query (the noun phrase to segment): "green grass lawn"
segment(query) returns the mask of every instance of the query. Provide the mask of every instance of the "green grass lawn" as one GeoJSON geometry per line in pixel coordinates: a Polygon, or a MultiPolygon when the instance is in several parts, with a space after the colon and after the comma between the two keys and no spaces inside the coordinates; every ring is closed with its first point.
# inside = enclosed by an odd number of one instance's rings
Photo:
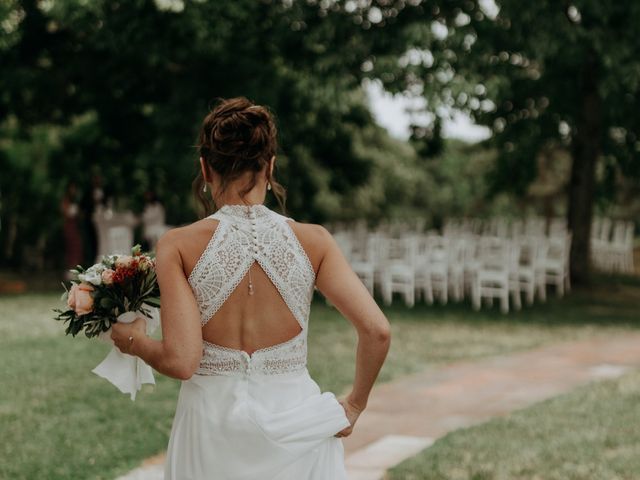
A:
{"type": "MultiPolygon", "coordinates": [[[[630,480],[640,478],[640,372],[635,370],[617,379],[592,383],[574,391],[477,426],[452,432],[421,453],[390,470],[388,480],[630,480]]],[[[612,314],[612,324],[633,328],[639,322],[640,290],[637,280],[627,280],[576,294],[571,300],[571,317],[562,319],[572,323],[585,314],[584,320],[601,324],[612,314]]]]}
{"type": "Polygon", "coordinates": [[[478,426],[456,431],[435,442],[433,446],[395,467],[388,474],[389,480],[621,480],[634,480],[640,477],[640,372],[635,371],[615,380],[603,381],[582,387],[572,392],[515,412],[504,418],[497,418],[478,426]]]}
{"type": "MultiPolygon", "coordinates": [[[[110,347],[95,340],[63,336],[63,325],[53,321],[51,309],[59,305],[59,294],[44,293],[0,297],[0,477],[10,479],[112,479],[136,466],[145,458],[160,452],[166,447],[179,386],[179,381],[156,375],[157,386],[144,389],[135,402],[89,371],[104,358],[110,347]]],[[[640,288],[637,284],[607,281],[596,289],[577,293],[562,301],[553,300],[509,316],[503,316],[495,311],[472,312],[467,305],[440,307],[418,306],[411,310],[395,306],[386,310],[393,329],[391,350],[379,381],[458,360],[476,358],[530,348],[553,342],[622,332],[637,328],[637,307],[633,302],[640,288]]],[[[316,301],[312,308],[309,337],[309,371],[323,389],[342,394],[353,379],[356,335],[349,323],[322,301],[316,301]]]]}

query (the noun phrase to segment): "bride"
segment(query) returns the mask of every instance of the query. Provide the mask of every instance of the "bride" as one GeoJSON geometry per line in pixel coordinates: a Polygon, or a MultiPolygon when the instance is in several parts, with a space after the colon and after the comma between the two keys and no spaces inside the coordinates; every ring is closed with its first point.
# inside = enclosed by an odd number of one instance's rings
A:
{"type": "Polygon", "coordinates": [[[162,298],[162,341],[146,337],[144,319],[113,326],[112,338],[120,350],[139,357],[162,374],[182,380],[165,463],[165,480],[266,480],[346,480],[342,437],[350,435],[366,403],[390,345],[390,324],[342,254],[330,233],[320,225],[299,223],[266,207],[263,203],[268,192],[274,195],[284,212],[284,188],[274,180],[273,172],[277,147],[275,123],[268,109],[241,97],[221,101],[204,119],[199,138],[201,172],[193,186],[205,208],[215,205],[215,213],[195,223],[167,232],[157,244],[157,272],[162,298]],[[349,395],[339,401],[332,392],[322,392],[307,370],[307,337],[310,305],[315,287],[353,324],[358,334],[355,376],[349,395]]]}

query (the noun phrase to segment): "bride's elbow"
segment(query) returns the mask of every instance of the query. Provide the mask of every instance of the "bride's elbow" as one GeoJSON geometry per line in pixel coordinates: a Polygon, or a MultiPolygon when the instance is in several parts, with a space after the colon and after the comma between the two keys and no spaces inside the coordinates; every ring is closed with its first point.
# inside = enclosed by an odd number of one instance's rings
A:
{"type": "Polygon", "coordinates": [[[183,380],[188,380],[195,374],[199,367],[200,363],[201,357],[192,356],[191,358],[185,358],[179,359],[174,363],[173,376],[178,379],[183,380]]]}
{"type": "Polygon", "coordinates": [[[387,322],[387,324],[381,327],[377,330],[376,335],[377,339],[383,344],[389,344],[391,339],[391,331],[390,326],[387,322]]]}
{"type": "Polygon", "coordinates": [[[179,379],[180,380],[188,380],[195,374],[195,370],[187,369],[179,369],[181,370],[176,370],[174,373],[175,378],[179,379]]]}
{"type": "Polygon", "coordinates": [[[389,344],[391,339],[391,330],[388,321],[380,324],[373,327],[367,329],[367,330],[359,333],[363,336],[372,342],[382,344],[382,345],[389,344]]]}
{"type": "Polygon", "coordinates": [[[182,365],[177,368],[174,372],[174,376],[178,379],[183,380],[188,380],[194,375],[197,370],[198,366],[186,365],[182,365]]]}

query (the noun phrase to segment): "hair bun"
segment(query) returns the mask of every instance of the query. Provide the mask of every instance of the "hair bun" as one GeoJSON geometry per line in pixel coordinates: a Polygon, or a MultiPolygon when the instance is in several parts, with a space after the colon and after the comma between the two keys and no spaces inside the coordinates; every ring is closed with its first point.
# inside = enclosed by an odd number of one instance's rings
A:
{"type": "MultiPolygon", "coordinates": [[[[207,158],[207,153],[213,153],[221,157],[225,157],[226,162],[234,162],[234,170],[258,170],[275,154],[276,146],[276,131],[274,123],[271,117],[264,107],[255,105],[244,97],[240,97],[224,101],[214,108],[205,121],[205,131],[207,123],[210,127],[210,132],[207,139],[204,143],[207,147],[207,151],[203,152],[203,157],[207,158]]],[[[217,170],[216,165],[220,163],[214,161],[212,167],[217,170]]]]}
{"type": "MultiPolygon", "coordinates": [[[[199,152],[207,167],[220,176],[220,187],[215,195],[221,195],[229,184],[248,172],[252,172],[252,179],[246,189],[240,193],[242,197],[255,186],[260,171],[267,166],[277,150],[277,129],[272,114],[266,107],[254,104],[244,96],[228,99],[222,99],[205,117],[200,131],[198,144],[199,152]]],[[[268,170],[266,174],[272,188],[273,193],[285,214],[284,204],[286,195],[285,190],[272,176],[268,170]]],[[[205,212],[210,211],[210,199],[203,195],[202,190],[204,180],[201,174],[194,182],[194,191],[204,207],[205,212]]]]}

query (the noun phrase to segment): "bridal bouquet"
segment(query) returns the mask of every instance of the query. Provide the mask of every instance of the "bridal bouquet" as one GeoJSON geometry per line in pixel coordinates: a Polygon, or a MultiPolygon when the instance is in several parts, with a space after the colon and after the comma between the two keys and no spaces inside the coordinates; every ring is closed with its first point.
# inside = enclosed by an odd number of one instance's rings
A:
{"type": "MultiPolygon", "coordinates": [[[[68,323],[65,333],[75,337],[82,330],[87,337],[98,337],[104,341],[112,343],[110,336],[111,325],[116,322],[131,323],[140,315],[146,318],[147,335],[150,335],[159,326],[159,290],[155,270],[155,260],[151,255],[142,253],[140,246],[136,245],[132,250],[131,255],[105,255],[101,262],[86,269],[80,266],[71,271],[73,277],[69,287],[63,283],[65,290],[62,299],[67,301],[68,310],[54,309],[58,314],[54,319],[68,323]]],[[[140,359],[123,353],[114,346],[105,360],[92,371],[111,382],[124,393],[129,393],[133,401],[143,382],[155,384],[152,369],[140,359]]]]}

